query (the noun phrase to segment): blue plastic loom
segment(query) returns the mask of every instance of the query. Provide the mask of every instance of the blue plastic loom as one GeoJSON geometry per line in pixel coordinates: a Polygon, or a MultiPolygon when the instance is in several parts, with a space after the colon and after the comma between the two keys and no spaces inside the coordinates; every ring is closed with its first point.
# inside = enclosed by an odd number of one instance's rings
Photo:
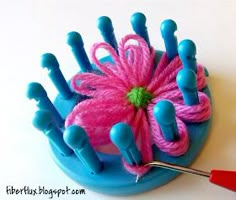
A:
{"type": "MultiPolygon", "coordinates": [[[[129,195],[139,193],[153,189],[168,183],[180,174],[177,172],[159,168],[153,168],[136,183],[136,177],[125,170],[122,163],[122,157],[130,164],[134,165],[142,163],[139,151],[134,141],[132,130],[127,124],[119,123],[112,127],[110,136],[112,141],[118,148],[121,154],[117,155],[104,153],[95,151],[89,142],[87,134],[81,127],[73,125],[65,130],[64,125],[65,118],[72,110],[76,104],[88,98],[88,97],[75,93],[70,87],[67,81],[60,70],[59,64],[55,56],[51,53],[47,53],[42,56],[41,64],[43,68],[47,67],[49,77],[54,84],[58,91],[58,95],[53,102],[49,99],[45,90],[42,85],[36,82],[30,83],[27,90],[27,98],[36,100],[38,109],[32,122],[36,128],[43,132],[49,141],[52,157],[65,174],[78,183],[94,191],[111,195],[129,195]]],[[[160,28],[169,61],[171,61],[175,56],[179,55],[184,67],[178,74],[177,81],[179,87],[183,95],[184,101],[186,105],[195,105],[199,103],[196,85],[196,45],[190,40],[183,40],[178,44],[175,34],[177,27],[176,23],[172,20],[168,19],[163,22],[160,28]]],[[[201,123],[187,123],[189,133],[190,143],[190,147],[185,155],[177,157],[172,157],[159,150],[155,145],[153,149],[155,159],[161,161],[185,166],[189,166],[197,156],[203,147],[208,135],[211,119],[201,123]]],[[[154,108],[154,114],[162,130],[165,140],[174,141],[178,139],[178,132],[175,119],[175,110],[172,104],[167,101],[160,101],[154,108]]],[[[80,73],[86,72],[97,71],[96,65],[90,63],[89,59],[84,49],[84,44],[81,35],[76,32],[69,32],[67,41],[81,69],[80,73]]],[[[104,16],[98,19],[98,27],[105,42],[109,43],[113,48],[117,50],[117,44],[112,23],[108,17],[104,16]]],[[[131,18],[131,24],[134,32],[144,38],[150,47],[148,32],[146,26],[146,18],[144,14],[140,13],[134,13],[131,18]]],[[[163,52],[156,49],[156,62],[158,62],[163,52]]],[[[207,86],[203,90],[210,98],[210,92],[207,86]]],[[[101,59],[101,62],[112,60],[109,56],[101,59]]],[[[207,70],[205,70],[206,76],[208,76],[207,70]]]]}

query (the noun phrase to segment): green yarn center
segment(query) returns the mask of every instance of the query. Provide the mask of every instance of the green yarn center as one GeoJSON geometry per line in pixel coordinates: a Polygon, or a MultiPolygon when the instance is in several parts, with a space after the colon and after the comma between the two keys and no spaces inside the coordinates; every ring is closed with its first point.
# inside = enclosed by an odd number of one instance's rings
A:
{"type": "Polygon", "coordinates": [[[131,103],[137,107],[138,108],[145,108],[151,100],[153,97],[153,95],[147,91],[146,90],[145,88],[141,87],[134,87],[127,95],[127,97],[130,103],[131,103]]]}

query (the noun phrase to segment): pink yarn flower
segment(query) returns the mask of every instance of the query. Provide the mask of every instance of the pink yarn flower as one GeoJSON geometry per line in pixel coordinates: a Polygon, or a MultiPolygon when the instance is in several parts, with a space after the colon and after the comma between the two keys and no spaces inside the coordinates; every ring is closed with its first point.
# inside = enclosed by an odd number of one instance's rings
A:
{"type": "MultiPolygon", "coordinates": [[[[183,68],[178,55],[169,63],[165,52],[156,67],[155,64],[155,52],[153,48],[149,48],[146,42],[140,36],[131,34],[124,37],[119,44],[118,53],[107,43],[101,43],[95,44],[92,48],[91,54],[93,62],[103,74],[89,73],[79,73],[72,78],[71,84],[75,91],[81,94],[92,97],[77,104],[66,120],[66,127],[75,124],[84,128],[89,136],[91,144],[94,146],[106,145],[111,143],[109,135],[110,130],[113,125],[120,122],[124,122],[130,125],[132,129],[142,156],[143,164],[153,160],[152,149],[153,141],[159,149],[172,156],[178,156],[182,155],[187,151],[189,144],[188,132],[184,121],[193,122],[201,122],[207,120],[211,114],[209,98],[202,92],[198,91],[199,101],[199,105],[189,106],[184,105],[182,95],[176,83],[176,76],[179,70],[183,68]],[[160,128],[153,115],[153,108],[156,103],[164,99],[169,100],[174,104],[176,111],[176,119],[180,137],[178,141],[171,142],[165,141],[160,128]],[[96,55],[97,50],[101,48],[107,50],[114,62],[100,62],[96,55]],[[129,44],[130,40],[134,41],[138,44],[129,44]]],[[[206,80],[203,67],[199,64],[197,67],[197,85],[199,91],[206,86],[206,80]]],[[[142,175],[148,171],[149,167],[137,166],[132,166],[124,161],[124,165],[127,170],[134,174],[142,175]]]]}

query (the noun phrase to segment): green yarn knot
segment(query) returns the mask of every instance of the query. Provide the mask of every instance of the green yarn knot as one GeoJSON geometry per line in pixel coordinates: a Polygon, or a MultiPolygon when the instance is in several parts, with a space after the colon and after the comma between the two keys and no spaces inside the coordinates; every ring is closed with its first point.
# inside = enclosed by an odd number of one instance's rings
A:
{"type": "Polygon", "coordinates": [[[145,88],[141,87],[134,87],[127,95],[127,97],[130,103],[131,103],[137,107],[138,108],[145,108],[151,100],[153,97],[153,95],[147,91],[146,90],[145,88]]]}

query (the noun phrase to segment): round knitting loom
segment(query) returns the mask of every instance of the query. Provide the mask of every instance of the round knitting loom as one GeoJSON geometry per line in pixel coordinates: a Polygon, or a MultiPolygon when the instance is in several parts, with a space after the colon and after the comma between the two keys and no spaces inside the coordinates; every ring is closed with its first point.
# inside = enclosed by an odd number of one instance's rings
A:
{"type": "Polygon", "coordinates": [[[68,84],[60,70],[58,61],[53,54],[47,53],[42,56],[41,65],[49,69],[49,76],[59,93],[53,103],[49,99],[45,90],[42,85],[36,82],[30,83],[27,90],[27,98],[36,100],[38,109],[33,120],[34,126],[41,131],[49,140],[52,156],[56,163],[70,178],[89,189],[102,193],[113,195],[129,195],[144,192],[166,184],[175,178],[180,173],[166,169],[148,167],[144,164],[156,160],[176,164],[183,166],[189,166],[194,160],[202,148],[208,136],[211,118],[210,92],[207,86],[207,70],[195,61],[196,45],[190,40],[183,40],[178,44],[174,34],[177,29],[176,23],[172,20],[165,20],[161,25],[161,32],[167,52],[156,50],[151,46],[146,26],[146,17],[141,13],[134,13],[131,18],[131,26],[136,33],[125,36],[118,45],[115,36],[111,20],[105,16],[98,18],[98,27],[105,42],[94,45],[92,51],[93,64],[91,64],[83,47],[83,42],[79,33],[71,31],[68,35],[68,42],[80,67],[81,71],[72,78],[68,84]],[[111,55],[97,60],[96,51],[100,48],[106,49],[111,55]],[[133,40],[135,44],[127,42],[133,40]]]}

